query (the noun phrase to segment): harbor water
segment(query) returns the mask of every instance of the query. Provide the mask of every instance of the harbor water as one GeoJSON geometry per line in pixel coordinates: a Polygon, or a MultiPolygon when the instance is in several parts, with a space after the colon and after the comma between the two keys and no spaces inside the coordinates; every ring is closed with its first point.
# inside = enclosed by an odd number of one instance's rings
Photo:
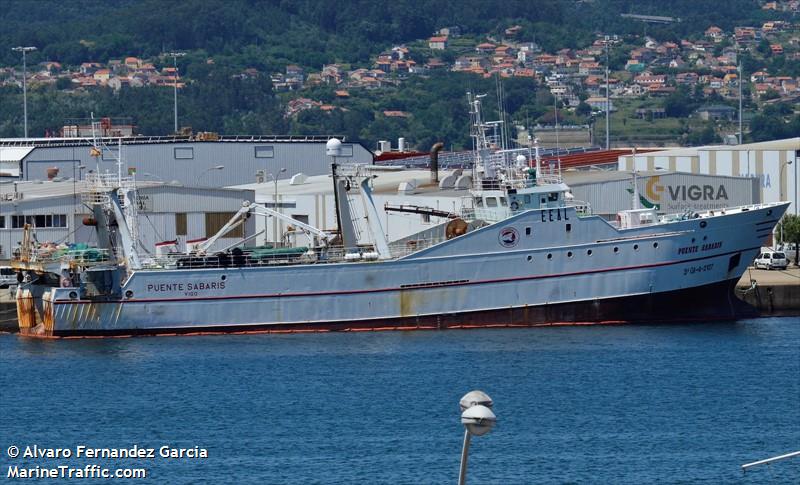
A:
{"type": "Polygon", "coordinates": [[[144,467],[149,477],[132,483],[265,483],[288,484],[331,483],[456,483],[463,431],[459,419],[458,399],[472,389],[483,389],[494,399],[498,425],[490,434],[471,440],[468,483],[522,484],[527,483],[800,483],[800,458],[741,472],[741,464],[800,449],[800,321],[796,318],[763,318],[736,322],[671,325],[589,326],[488,330],[130,338],[114,339],[35,340],[0,334],[0,466],[5,481],[10,466],[29,467],[61,464],[144,467]],[[75,448],[79,445],[100,448],[205,448],[207,459],[79,459],[9,458],[7,447],[75,448]]]}

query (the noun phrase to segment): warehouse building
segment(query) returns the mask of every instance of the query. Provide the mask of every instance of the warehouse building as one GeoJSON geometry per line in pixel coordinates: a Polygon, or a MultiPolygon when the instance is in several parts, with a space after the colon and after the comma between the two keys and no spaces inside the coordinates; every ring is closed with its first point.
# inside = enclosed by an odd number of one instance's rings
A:
{"type": "MultiPolygon", "coordinates": [[[[57,176],[81,179],[90,170],[116,173],[120,150],[127,173],[135,172],[139,180],[153,180],[168,183],[176,182],[182,185],[220,187],[250,183],[275,177],[280,179],[299,172],[314,175],[330,173],[330,159],[325,154],[325,144],[329,137],[299,136],[210,137],[202,139],[190,136],[150,137],[103,138],[103,150],[99,156],[92,156],[90,138],[0,139],[0,176],[30,181],[47,180],[55,171],[57,176]]],[[[360,143],[349,143],[344,141],[340,158],[342,163],[372,163],[373,154],[360,143]]]]}
{"type": "MultiPolygon", "coordinates": [[[[747,177],[719,176],[702,175],[680,172],[658,171],[637,172],[636,181],[639,196],[638,205],[643,208],[656,208],[659,214],[671,214],[688,212],[698,212],[752,204],[761,200],[761,187],[758,179],[747,177]]],[[[610,220],[614,219],[619,211],[633,208],[633,176],[632,172],[610,171],[581,171],[565,173],[565,180],[572,190],[575,199],[588,202],[593,213],[610,220]]]]}
{"type": "MultiPolygon", "coordinates": [[[[373,198],[378,208],[382,226],[390,241],[399,239],[445,221],[445,218],[409,212],[385,211],[385,207],[417,207],[458,214],[473,207],[469,190],[450,187],[442,189],[435,183],[430,182],[431,174],[424,169],[380,173],[372,182],[373,198]]],[[[752,204],[761,199],[760,181],[748,177],[714,176],[662,171],[636,173],[640,207],[656,207],[659,214],[668,214],[721,209],[727,207],[752,204]]],[[[329,175],[282,180],[277,184],[249,184],[235,187],[255,191],[255,202],[274,208],[295,219],[321,229],[330,230],[337,228],[332,179],[329,175]]],[[[564,180],[569,185],[576,200],[587,202],[593,213],[613,221],[619,211],[633,208],[633,173],[599,170],[589,171],[572,168],[564,171],[564,180]]],[[[287,224],[275,218],[258,216],[256,222],[259,243],[282,241],[291,231],[287,224]]],[[[363,206],[354,189],[348,196],[351,202],[356,228],[365,226],[363,206]]],[[[439,180],[452,176],[454,171],[439,171],[439,180]]],[[[469,175],[469,169],[454,173],[469,175]]]]}
{"type": "MultiPolygon", "coordinates": [[[[242,207],[243,201],[254,201],[254,191],[229,189],[197,188],[153,182],[144,182],[138,188],[138,226],[140,250],[143,254],[154,253],[156,242],[178,239],[178,248],[183,249],[187,241],[211,237],[242,207]]],[[[25,223],[34,225],[36,238],[39,242],[68,243],[82,242],[96,245],[97,239],[93,227],[85,226],[82,221],[90,215],[90,211],[81,201],[81,194],[89,188],[84,181],[63,180],[59,181],[3,183],[0,187],[0,259],[10,259],[13,251],[23,239],[23,230],[25,223]]],[[[213,248],[220,249],[254,233],[255,224],[252,218],[216,242],[213,248]]]]}
{"type": "Polygon", "coordinates": [[[758,180],[761,188],[761,202],[792,201],[787,213],[798,214],[798,180],[800,176],[800,138],[787,139],[731,146],[710,146],[672,149],[642,154],[619,156],[618,169],[622,171],[663,169],[698,174],[747,177],[753,177],[758,180]]]}

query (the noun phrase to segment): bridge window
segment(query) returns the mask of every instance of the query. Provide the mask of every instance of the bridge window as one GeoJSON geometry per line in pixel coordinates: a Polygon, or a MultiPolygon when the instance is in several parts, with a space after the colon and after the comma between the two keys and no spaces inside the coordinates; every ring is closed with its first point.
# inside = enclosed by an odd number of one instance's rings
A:
{"type": "Polygon", "coordinates": [[[505,197],[500,197],[500,205],[504,207],[506,207],[508,205],[505,197]]]}
{"type": "Polygon", "coordinates": [[[527,227],[526,226],[525,231],[526,236],[530,236],[532,232],[532,231],[531,227],[527,227]]]}
{"type": "Polygon", "coordinates": [[[486,203],[487,207],[497,207],[498,205],[497,198],[493,197],[487,197],[486,199],[486,203]]]}

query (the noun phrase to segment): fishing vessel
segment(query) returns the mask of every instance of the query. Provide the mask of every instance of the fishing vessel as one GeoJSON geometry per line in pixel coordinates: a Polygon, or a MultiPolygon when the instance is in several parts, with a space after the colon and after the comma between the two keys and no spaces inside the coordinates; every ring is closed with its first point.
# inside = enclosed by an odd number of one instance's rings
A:
{"type": "Polygon", "coordinates": [[[135,178],[124,177],[120,158],[118,174],[88,174],[93,188],[83,199],[91,208],[99,247],[43,247],[26,236],[13,263],[21,281],[16,296],[21,335],[51,337],[260,332],[501,327],[715,318],[736,318],[745,306],[732,294],[735,285],[786,210],[787,201],[659,217],[655,210],[639,208],[636,190],[629,210],[621,211],[613,222],[591,214],[591,208],[573,198],[556,165],[542,166],[538,151],[508,150],[497,144],[492,134],[498,125],[481,120],[479,97],[471,97],[474,148],[472,208],[433,227],[395,241],[387,241],[369,183],[385,169],[373,166],[337,164],[341,142],[332,138],[326,147],[331,158],[338,227],[334,232],[325,231],[258,204],[245,201],[240,211],[212,238],[192,244],[183,252],[169,252],[165,244],[152,256],[140,251],[136,229],[135,178]],[[253,214],[280,218],[308,239],[304,246],[247,248],[246,243],[214,251],[216,241],[253,214]],[[361,220],[354,221],[353,203],[364,205],[361,220]],[[365,225],[370,236],[366,243],[355,226],[365,225]]]}

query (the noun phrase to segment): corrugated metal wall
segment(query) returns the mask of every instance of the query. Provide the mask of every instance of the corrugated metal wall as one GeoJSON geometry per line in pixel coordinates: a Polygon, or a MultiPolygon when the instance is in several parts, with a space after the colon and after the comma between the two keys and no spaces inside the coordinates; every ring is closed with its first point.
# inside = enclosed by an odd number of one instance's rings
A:
{"type": "MultiPolygon", "coordinates": [[[[127,168],[135,168],[138,178],[169,182],[176,180],[185,185],[220,187],[256,182],[256,172],[260,170],[277,174],[282,167],[287,169],[279,178],[286,178],[300,172],[310,175],[329,173],[331,160],[325,153],[325,142],[238,142],[223,142],[155,143],[122,145],[123,159],[127,168]],[[226,167],[220,171],[212,168],[221,165],[226,167]]],[[[96,170],[96,160],[89,155],[89,146],[70,147],[36,147],[22,162],[22,179],[27,180],[43,180],[47,178],[46,169],[58,166],[60,177],[79,177],[90,170],[96,170]]],[[[371,163],[373,154],[358,143],[345,143],[340,162],[371,163]]],[[[114,154],[104,150],[100,170],[116,173],[117,169],[114,154]]],[[[109,150],[116,151],[118,147],[112,146],[109,150]]]]}
{"type": "MultiPolygon", "coordinates": [[[[641,204],[649,203],[659,205],[660,213],[679,213],[689,209],[698,211],[758,203],[761,197],[758,179],[700,175],[685,173],[666,173],[662,175],[639,176],[637,184],[639,189],[640,197],[644,199],[641,204]]],[[[576,199],[589,202],[595,214],[613,215],[622,210],[630,209],[632,205],[632,179],[587,183],[569,184],[576,199]]]]}
{"type": "MultiPolygon", "coordinates": [[[[139,188],[140,201],[139,222],[139,238],[144,248],[153,251],[155,242],[177,239],[183,240],[206,237],[205,214],[225,212],[234,213],[242,207],[243,200],[253,201],[255,197],[254,191],[246,190],[208,189],[168,186],[139,188]],[[187,216],[187,235],[178,237],[176,233],[176,212],[185,212],[187,216]]],[[[9,259],[11,250],[22,240],[23,230],[11,228],[11,215],[67,214],[68,228],[37,228],[37,237],[40,242],[96,242],[93,229],[82,226],[82,218],[90,212],[81,204],[80,195],[75,198],[69,196],[0,202],[0,216],[5,217],[5,228],[0,229],[1,259],[9,259]]],[[[252,216],[245,222],[245,235],[252,235],[255,231],[255,221],[252,216]]],[[[239,238],[221,238],[214,248],[220,248],[235,242],[239,238]]]]}

